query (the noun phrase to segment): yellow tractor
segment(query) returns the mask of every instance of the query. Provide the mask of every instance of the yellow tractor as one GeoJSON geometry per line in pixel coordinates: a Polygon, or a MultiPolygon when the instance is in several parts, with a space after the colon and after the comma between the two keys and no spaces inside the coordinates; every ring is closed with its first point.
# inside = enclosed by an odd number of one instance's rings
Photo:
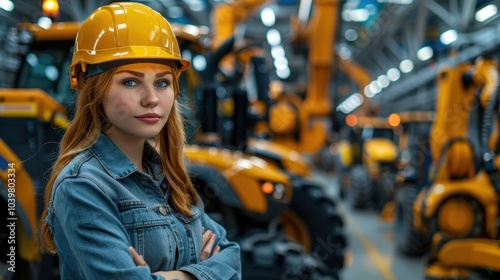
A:
{"type": "Polygon", "coordinates": [[[350,144],[346,142],[342,142],[339,147],[341,160],[344,164],[343,168],[348,172],[349,179],[342,182],[341,191],[348,193],[349,200],[352,206],[359,209],[369,206],[375,206],[378,210],[382,210],[385,205],[392,197],[396,181],[398,152],[395,142],[397,139],[397,133],[394,133],[400,122],[391,124],[391,117],[372,117],[348,115],[349,120],[352,127],[347,129],[347,138],[350,144]]]}
{"type": "Polygon", "coordinates": [[[414,256],[420,256],[428,251],[429,239],[427,235],[423,235],[413,229],[413,204],[420,190],[428,184],[429,171],[431,163],[429,148],[429,138],[430,128],[435,118],[435,111],[413,111],[397,113],[400,117],[402,132],[399,138],[398,145],[399,152],[398,171],[396,178],[396,185],[394,191],[393,199],[387,203],[380,215],[384,221],[394,221],[394,240],[398,251],[407,255],[414,256]]]}
{"type": "Polygon", "coordinates": [[[432,128],[430,145],[433,164],[429,185],[421,190],[414,204],[414,229],[431,237],[431,256],[426,269],[426,277],[434,279],[466,279],[473,274],[479,275],[481,279],[499,279],[500,267],[497,262],[500,258],[498,227],[498,206],[500,190],[500,178],[497,166],[500,162],[497,146],[498,142],[497,122],[498,114],[498,63],[496,59],[479,57],[474,64],[466,63],[442,70],[437,74],[438,90],[438,98],[436,108],[436,119],[432,128]]]}
{"type": "MultiPolygon", "coordinates": [[[[287,209],[280,215],[277,225],[282,229],[287,237],[303,246],[306,252],[317,256],[322,255],[321,260],[333,276],[343,263],[343,254],[339,254],[346,245],[346,239],[340,231],[343,225],[342,220],[336,211],[334,201],[325,194],[323,187],[309,179],[309,170],[301,154],[285,146],[263,139],[249,138],[247,133],[249,121],[247,111],[249,102],[246,91],[238,86],[240,79],[232,77],[228,77],[224,80],[216,78],[219,62],[229,54],[233,52],[234,46],[234,38],[230,38],[216,50],[208,55],[206,68],[202,75],[204,83],[197,86],[188,83],[188,87],[197,87],[201,90],[203,98],[200,107],[214,112],[204,112],[201,130],[204,134],[217,135],[217,119],[222,117],[217,115],[217,107],[219,103],[216,92],[224,92],[230,97],[233,110],[228,118],[232,121],[233,127],[227,141],[199,141],[197,147],[220,148],[254,156],[260,158],[282,170],[289,180],[293,188],[293,195],[287,209]],[[336,244],[340,250],[326,250],[325,244],[336,244]]],[[[187,156],[193,164],[203,163],[207,160],[200,157],[198,153],[192,153],[187,156]]],[[[186,78],[190,81],[195,81],[201,79],[188,76],[198,74],[191,71],[186,78]]],[[[226,210],[225,213],[220,213],[223,218],[232,219],[226,210]]],[[[201,134],[200,139],[217,139],[217,137],[205,137],[201,134]]],[[[213,160],[221,160],[221,157],[214,157],[213,160]]],[[[261,224],[267,227],[267,222],[261,224]]],[[[248,220],[245,227],[249,225],[248,220]]]]}

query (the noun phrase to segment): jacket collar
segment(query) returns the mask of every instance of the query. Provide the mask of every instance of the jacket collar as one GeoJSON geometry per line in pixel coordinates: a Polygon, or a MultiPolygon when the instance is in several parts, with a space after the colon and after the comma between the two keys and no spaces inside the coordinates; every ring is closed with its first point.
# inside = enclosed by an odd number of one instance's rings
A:
{"type": "MultiPolygon", "coordinates": [[[[100,136],[94,145],[92,145],[89,149],[95,156],[109,175],[116,179],[123,178],[128,176],[135,172],[140,172],[137,166],[129,160],[126,156],[108,137],[101,133],[100,136]]],[[[158,180],[162,180],[164,177],[161,166],[160,157],[156,150],[148,143],[145,144],[143,155],[143,159],[150,168],[153,174],[153,179],[158,180]]]]}

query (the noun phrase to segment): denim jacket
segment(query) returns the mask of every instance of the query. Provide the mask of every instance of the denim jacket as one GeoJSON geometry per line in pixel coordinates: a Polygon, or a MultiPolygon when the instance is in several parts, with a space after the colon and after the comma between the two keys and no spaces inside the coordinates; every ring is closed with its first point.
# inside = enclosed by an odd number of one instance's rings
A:
{"type": "Polygon", "coordinates": [[[178,214],[169,204],[168,196],[160,189],[167,186],[167,182],[159,164],[159,154],[150,146],[145,144],[144,157],[151,170],[153,176],[141,171],[119,150],[109,138],[102,134],[96,143],[76,156],[58,175],[53,188],[47,221],[53,233],[59,258],[62,279],[86,279],[90,280],[113,279],[165,279],[151,272],[178,270],[189,272],[198,279],[241,279],[240,251],[238,244],[227,240],[225,230],[205,213],[203,207],[191,206],[192,217],[188,217],[178,214]],[[205,260],[200,261],[202,241],[202,226],[216,234],[216,245],[221,246],[221,251],[205,260]],[[136,266],[127,247],[133,246],[144,258],[148,266],[136,266]]]}

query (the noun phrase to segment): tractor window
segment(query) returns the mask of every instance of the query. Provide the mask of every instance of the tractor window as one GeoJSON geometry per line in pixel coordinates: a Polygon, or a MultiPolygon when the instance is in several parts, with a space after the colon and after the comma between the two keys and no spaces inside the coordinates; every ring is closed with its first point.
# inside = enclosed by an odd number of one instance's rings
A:
{"type": "Polygon", "coordinates": [[[25,63],[27,66],[26,72],[24,72],[30,76],[26,77],[24,86],[28,88],[39,88],[48,92],[53,93],[52,86],[59,78],[59,72],[55,64],[56,59],[53,55],[46,53],[42,53],[38,54],[34,53],[29,53],[26,57],[25,63]]]}
{"type": "Polygon", "coordinates": [[[376,128],[369,126],[367,126],[363,128],[362,133],[362,140],[366,140],[374,138],[381,138],[388,139],[392,141],[394,140],[394,133],[392,128],[376,128]]]}
{"type": "Polygon", "coordinates": [[[74,94],[70,87],[69,72],[69,66],[71,62],[72,53],[71,49],[73,42],[52,44],[48,46],[42,42],[36,42],[31,46],[30,51],[23,59],[16,84],[18,88],[37,88],[46,92],[61,104],[67,107],[72,107],[74,102],[72,97],[74,94]]]}
{"type": "Polygon", "coordinates": [[[373,138],[383,138],[388,139],[392,141],[394,138],[394,133],[392,128],[377,128],[379,129],[374,129],[373,134],[373,138]]]}

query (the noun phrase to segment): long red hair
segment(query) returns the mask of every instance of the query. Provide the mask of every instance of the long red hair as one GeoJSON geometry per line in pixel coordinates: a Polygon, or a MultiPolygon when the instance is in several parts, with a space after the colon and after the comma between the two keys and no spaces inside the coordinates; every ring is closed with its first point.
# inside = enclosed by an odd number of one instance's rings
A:
{"type": "MultiPolygon", "coordinates": [[[[61,141],[59,155],[53,167],[50,178],[45,188],[44,209],[41,218],[41,246],[43,250],[52,253],[56,253],[54,237],[46,221],[54,183],[62,169],[79,153],[95,143],[104,129],[101,120],[106,119],[101,104],[115,70],[111,69],[87,79],[78,86],[80,90],[76,106],[76,113],[61,141]]],[[[174,208],[185,216],[191,216],[190,206],[200,204],[196,191],[191,182],[185,166],[183,148],[185,144],[185,137],[183,121],[180,112],[178,102],[175,101],[166,124],[154,141],[158,145],[157,149],[160,154],[161,164],[169,185],[169,192],[174,208]]],[[[180,87],[177,79],[173,79],[176,96],[179,96],[180,87]]]]}

